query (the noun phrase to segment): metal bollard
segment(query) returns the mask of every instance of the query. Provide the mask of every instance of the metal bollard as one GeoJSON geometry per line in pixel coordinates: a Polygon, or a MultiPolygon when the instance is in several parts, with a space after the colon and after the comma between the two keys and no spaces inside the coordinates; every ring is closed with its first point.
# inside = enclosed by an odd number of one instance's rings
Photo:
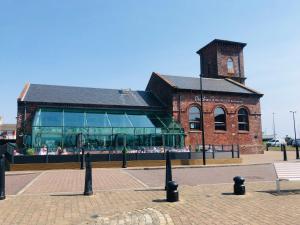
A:
{"type": "Polygon", "coordinates": [[[5,158],[4,154],[2,155],[0,155],[0,200],[4,200],[6,198],[5,193],[5,158]]]}
{"type": "Polygon", "coordinates": [[[169,181],[172,181],[172,169],[170,157],[170,153],[168,150],[166,153],[166,171],[165,186],[165,190],[167,190],[167,186],[169,181]]]}
{"type": "Polygon", "coordinates": [[[178,186],[178,184],[174,181],[169,181],[167,185],[167,201],[170,202],[175,202],[179,201],[179,194],[177,190],[178,186]]]}
{"type": "Polygon", "coordinates": [[[232,158],[234,158],[234,145],[232,145],[231,154],[232,152],[232,158]]]}
{"type": "Polygon", "coordinates": [[[285,161],[287,161],[287,157],[286,146],[282,144],[281,147],[281,151],[283,151],[284,162],[285,161]]]}
{"type": "Polygon", "coordinates": [[[127,157],[126,152],[127,150],[125,146],[122,151],[122,158],[123,156],[122,164],[122,168],[127,168],[127,157]]]}
{"type": "Polygon", "coordinates": [[[90,159],[90,155],[88,152],[85,158],[86,164],[85,182],[84,191],[84,195],[88,196],[93,195],[92,177],[92,167],[90,159]]]}
{"type": "Polygon", "coordinates": [[[81,161],[80,169],[84,169],[85,153],[85,152],[83,148],[82,147],[81,154],[81,159],[80,157],[81,161]]]}
{"type": "Polygon", "coordinates": [[[240,176],[237,176],[233,178],[234,184],[234,194],[237,195],[245,195],[246,189],[245,191],[245,186],[244,184],[245,180],[244,178],[240,176]]]}

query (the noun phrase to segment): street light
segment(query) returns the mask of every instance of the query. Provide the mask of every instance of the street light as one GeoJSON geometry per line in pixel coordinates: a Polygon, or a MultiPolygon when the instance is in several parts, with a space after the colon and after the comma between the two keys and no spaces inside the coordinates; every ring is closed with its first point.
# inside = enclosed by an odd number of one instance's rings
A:
{"type": "Polygon", "coordinates": [[[202,146],[203,154],[202,152],[203,156],[203,165],[206,165],[206,160],[205,143],[205,135],[204,131],[205,133],[204,127],[203,106],[203,91],[202,80],[202,76],[200,73],[200,96],[201,108],[200,117],[201,115],[200,121],[201,119],[202,135],[202,146]]]}
{"type": "Polygon", "coordinates": [[[273,117],[273,138],[275,139],[276,138],[276,134],[275,123],[275,115],[274,117],[275,113],[274,112],[272,113],[273,117]]]}
{"type": "Polygon", "coordinates": [[[295,115],[296,111],[291,111],[289,112],[293,114],[294,131],[295,139],[296,153],[296,159],[299,159],[299,152],[297,140],[296,128],[295,121],[295,115]]]}

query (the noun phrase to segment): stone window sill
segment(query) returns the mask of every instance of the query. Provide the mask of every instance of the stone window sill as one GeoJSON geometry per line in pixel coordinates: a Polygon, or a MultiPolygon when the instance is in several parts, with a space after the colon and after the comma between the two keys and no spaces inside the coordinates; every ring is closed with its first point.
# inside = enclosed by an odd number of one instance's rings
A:
{"type": "Polygon", "coordinates": [[[202,130],[190,130],[189,133],[202,133],[202,130]]]}
{"type": "Polygon", "coordinates": [[[228,132],[227,131],[215,130],[214,133],[220,134],[224,134],[228,132]]]}
{"type": "Polygon", "coordinates": [[[251,132],[247,131],[238,131],[239,134],[249,134],[251,132]]]}

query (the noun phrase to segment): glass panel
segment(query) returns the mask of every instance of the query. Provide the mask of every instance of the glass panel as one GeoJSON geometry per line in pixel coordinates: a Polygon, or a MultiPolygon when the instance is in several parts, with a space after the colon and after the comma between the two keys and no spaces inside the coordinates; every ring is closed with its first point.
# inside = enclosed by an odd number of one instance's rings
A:
{"type": "Polygon", "coordinates": [[[130,120],[134,128],[135,127],[155,127],[149,118],[145,115],[128,115],[128,117],[130,120]]]}
{"type": "Polygon", "coordinates": [[[110,123],[109,122],[106,114],[94,113],[86,113],[87,125],[87,127],[110,127],[110,123]]]}
{"type": "Polygon", "coordinates": [[[60,111],[56,111],[49,109],[45,110],[42,110],[40,114],[38,114],[40,117],[40,126],[62,126],[62,112],[60,111]]]}
{"type": "Polygon", "coordinates": [[[33,147],[39,148],[45,145],[46,145],[49,151],[51,150],[49,149],[55,149],[59,146],[62,146],[62,128],[54,127],[33,127],[33,135],[32,133],[33,141],[33,147]]]}
{"type": "Polygon", "coordinates": [[[64,113],[64,126],[82,127],[84,127],[84,113],[82,112],[66,111],[64,113]]]}
{"type": "Polygon", "coordinates": [[[247,110],[242,108],[242,110],[241,108],[238,112],[238,120],[239,130],[244,130],[248,131],[249,129],[249,121],[248,114],[247,110]]]}
{"type": "Polygon", "coordinates": [[[191,107],[189,110],[189,115],[190,129],[195,130],[201,130],[201,118],[200,109],[196,107],[191,107]]]}
{"type": "Polygon", "coordinates": [[[155,134],[155,128],[145,128],[145,134],[155,134]]]}
{"type": "Polygon", "coordinates": [[[234,66],[233,61],[230,57],[227,61],[227,67],[228,73],[233,73],[234,71],[234,66]]]}
{"type": "Polygon", "coordinates": [[[218,130],[226,130],[226,116],[225,112],[222,108],[218,107],[219,108],[216,108],[214,112],[215,120],[215,129],[218,130]]]}
{"type": "Polygon", "coordinates": [[[74,128],[66,127],[68,128],[64,128],[64,132],[63,143],[64,147],[68,147],[66,148],[73,147],[77,147],[77,142],[76,142],[78,134],[82,133],[83,135],[83,141],[84,145],[86,145],[86,141],[88,133],[88,129],[75,127],[74,128]]]}
{"type": "Polygon", "coordinates": [[[41,126],[41,110],[38,110],[35,114],[33,125],[34,126],[41,126]]]}
{"type": "Polygon", "coordinates": [[[91,150],[122,150],[124,143],[124,135],[126,135],[126,144],[129,149],[138,150],[146,150],[153,149],[157,146],[162,146],[162,134],[168,134],[168,142],[170,146],[177,146],[184,143],[184,139],[179,138],[175,135],[180,135],[184,132],[180,125],[169,114],[159,113],[139,114],[142,112],[131,113],[128,115],[124,112],[106,114],[105,112],[92,110],[85,113],[83,110],[72,110],[68,109],[64,111],[55,109],[42,109],[35,113],[34,124],[32,131],[32,143],[33,147],[41,148],[43,145],[47,145],[49,149],[53,149],[54,155],[58,147],[65,149],[69,152],[78,153],[77,142],[77,138],[80,133],[83,133],[84,148],[91,150]]]}
{"type": "Polygon", "coordinates": [[[111,123],[111,126],[114,127],[132,127],[131,123],[130,122],[125,114],[108,114],[108,117],[111,123]]]}
{"type": "Polygon", "coordinates": [[[111,150],[112,148],[112,136],[110,135],[101,135],[89,134],[88,137],[88,141],[87,139],[88,144],[87,148],[90,150],[111,150]]]}
{"type": "Polygon", "coordinates": [[[134,128],[115,128],[117,127],[113,128],[113,134],[132,134],[133,136],[134,132],[134,128]]]}

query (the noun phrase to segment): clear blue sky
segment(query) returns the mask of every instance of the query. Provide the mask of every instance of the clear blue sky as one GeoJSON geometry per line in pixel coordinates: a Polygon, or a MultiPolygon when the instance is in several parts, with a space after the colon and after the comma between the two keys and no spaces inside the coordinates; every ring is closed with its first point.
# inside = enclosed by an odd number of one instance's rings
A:
{"type": "Polygon", "coordinates": [[[246,42],[248,44],[244,51],[247,85],[265,94],[261,102],[263,117],[263,132],[272,133],[272,112],[275,112],[277,134],[293,134],[292,118],[288,110],[297,110],[297,129],[300,134],[300,53],[300,1],[252,0],[246,1],[202,1],[198,0],[180,1],[171,0],[167,1],[112,0],[108,1],[94,0],[83,1],[69,0],[0,0],[0,109],[0,113],[7,123],[15,122],[16,112],[16,100],[25,82],[95,87],[144,89],[152,71],[176,75],[197,76],[199,72],[199,58],[194,52],[215,38],[246,42]]]}

